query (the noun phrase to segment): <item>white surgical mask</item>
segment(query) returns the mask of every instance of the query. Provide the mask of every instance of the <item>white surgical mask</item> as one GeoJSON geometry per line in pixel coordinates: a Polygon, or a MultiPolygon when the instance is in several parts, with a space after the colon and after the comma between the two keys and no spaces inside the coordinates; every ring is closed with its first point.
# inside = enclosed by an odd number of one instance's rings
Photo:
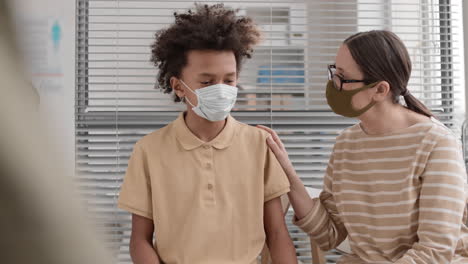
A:
{"type": "Polygon", "coordinates": [[[191,105],[194,112],[201,117],[213,122],[218,121],[224,120],[228,116],[236,101],[238,88],[224,84],[217,84],[198,89],[194,91],[187,85],[181,80],[179,81],[185,86],[193,93],[197,96],[198,105],[194,106],[186,97],[187,102],[191,105]]]}

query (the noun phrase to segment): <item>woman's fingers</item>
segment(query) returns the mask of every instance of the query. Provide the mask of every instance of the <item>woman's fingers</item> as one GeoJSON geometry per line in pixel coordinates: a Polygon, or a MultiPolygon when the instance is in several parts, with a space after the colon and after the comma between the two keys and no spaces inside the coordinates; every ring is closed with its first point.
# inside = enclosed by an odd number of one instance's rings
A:
{"type": "Polygon", "coordinates": [[[267,139],[267,143],[273,153],[277,159],[283,169],[288,176],[288,177],[293,176],[295,175],[295,171],[290,160],[289,159],[287,152],[278,145],[270,135],[267,139]]]}
{"type": "Polygon", "coordinates": [[[283,143],[277,134],[275,132],[275,136],[273,138],[278,145],[282,150],[286,151],[286,150],[283,143]]]}
{"type": "Polygon", "coordinates": [[[287,152],[284,147],[284,146],[279,138],[276,134],[273,130],[267,127],[258,125],[257,127],[266,131],[271,134],[267,137],[267,143],[269,147],[279,162],[285,172],[288,176],[289,177],[293,177],[295,174],[296,176],[295,171],[290,160],[289,159],[287,152]],[[275,136],[276,135],[276,139],[274,138],[275,136]]]}
{"type": "Polygon", "coordinates": [[[267,143],[270,148],[277,157],[282,154],[282,150],[274,140],[272,137],[273,136],[268,136],[267,139],[267,143]]]}

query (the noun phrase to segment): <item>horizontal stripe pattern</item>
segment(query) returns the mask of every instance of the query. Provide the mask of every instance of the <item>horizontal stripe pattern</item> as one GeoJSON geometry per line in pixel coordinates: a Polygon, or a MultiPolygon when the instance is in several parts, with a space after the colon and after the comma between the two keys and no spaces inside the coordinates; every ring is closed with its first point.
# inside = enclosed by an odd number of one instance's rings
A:
{"type": "Polygon", "coordinates": [[[423,260],[427,263],[444,263],[454,258],[468,260],[468,234],[462,220],[466,207],[466,172],[459,142],[450,130],[433,119],[432,122],[420,123],[396,132],[382,136],[371,136],[364,133],[358,124],[342,132],[338,137],[324,179],[324,187],[320,197],[312,200],[313,206],[309,214],[302,219],[296,219],[295,223],[312,237],[324,251],[336,247],[348,236],[353,254],[344,258],[355,258],[364,262],[379,263],[392,263],[398,260],[404,263],[421,263],[414,260],[423,260]],[[456,249],[457,255],[452,254],[456,249]]]}

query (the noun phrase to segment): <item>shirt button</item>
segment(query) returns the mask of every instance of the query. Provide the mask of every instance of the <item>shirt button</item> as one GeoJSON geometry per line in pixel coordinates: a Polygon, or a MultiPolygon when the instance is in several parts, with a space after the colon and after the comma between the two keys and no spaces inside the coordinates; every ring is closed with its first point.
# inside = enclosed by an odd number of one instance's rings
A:
{"type": "Polygon", "coordinates": [[[212,184],[208,184],[208,189],[211,190],[213,189],[213,185],[212,184]]]}
{"type": "Polygon", "coordinates": [[[206,166],[206,168],[210,169],[211,167],[211,163],[207,163],[206,166]]]}

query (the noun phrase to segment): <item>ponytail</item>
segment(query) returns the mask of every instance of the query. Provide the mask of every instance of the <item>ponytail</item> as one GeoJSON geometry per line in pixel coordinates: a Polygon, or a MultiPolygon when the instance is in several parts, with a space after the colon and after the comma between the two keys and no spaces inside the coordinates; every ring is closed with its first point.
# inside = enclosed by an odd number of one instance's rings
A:
{"type": "Polygon", "coordinates": [[[428,117],[432,117],[434,116],[430,110],[420,101],[415,97],[411,94],[409,93],[403,97],[406,104],[407,108],[417,113],[424,115],[428,117]]]}

